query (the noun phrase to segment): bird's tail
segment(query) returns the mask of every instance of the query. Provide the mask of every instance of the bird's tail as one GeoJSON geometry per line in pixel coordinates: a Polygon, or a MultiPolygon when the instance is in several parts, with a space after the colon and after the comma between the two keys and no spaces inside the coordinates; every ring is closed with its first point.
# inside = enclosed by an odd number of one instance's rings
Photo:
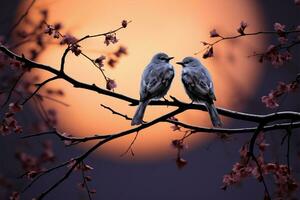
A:
{"type": "Polygon", "coordinates": [[[221,127],[223,125],[221,121],[218,113],[215,106],[213,105],[215,104],[211,104],[207,103],[206,106],[208,110],[211,120],[212,123],[214,127],[221,127]]]}
{"type": "Polygon", "coordinates": [[[140,102],[134,116],[132,120],[131,125],[137,125],[142,124],[145,111],[147,106],[149,102],[150,101],[146,101],[144,102],[140,102]]]}

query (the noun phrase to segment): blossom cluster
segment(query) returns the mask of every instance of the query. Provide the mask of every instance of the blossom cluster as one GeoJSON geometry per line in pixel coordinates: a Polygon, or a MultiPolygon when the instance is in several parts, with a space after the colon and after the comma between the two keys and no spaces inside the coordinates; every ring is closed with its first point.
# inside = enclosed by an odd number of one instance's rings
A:
{"type": "Polygon", "coordinates": [[[39,156],[35,156],[28,154],[24,152],[18,152],[16,153],[16,157],[20,163],[22,167],[22,168],[25,172],[23,176],[29,179],[31,179],[35,177],[39,174],[43,172],[45,169],[43,166],[49,162],[54,162],[55,158],[55,154],[54,154],[52,146],[52,142],[47,140],[42,143],[42,151],[40,155],[39,156]]]}
{"type": "Polygon", "coordinates": [[[255,159],[257,159],[257,163],[250,159],[248,151],[248,144],[244,145],[240,150],[240,161],[234,164],[232,169],[229,174],[224,175],[223,180],[223,184],[222,189],[226,190],[229,186],[238,184],[242,182],[246,178],[252,177],[261,182],[263,178],[262,176],[267,175],[272,175],[276,186],[276,198],[281,199],[287,199],[292,197],[293,193],[298,187],[297,183],[293,177],[288,166],[283,164],[273,163],[272,162],[266,163],[264,160],[264,153],[269,144],[266,143],[265,138],[263,133],[260,133],[256,144],[259,150],[259,156],[255,159]]]}
{"type": "Polygon", "coordinates": [[[279,82],[277,88],[272,90],[271,90],[269,94],[265,96],[262,96],[261,101],[269,108],[275,108],[279,106],[279,98],[283,95],[288,93],[293,92],[299,87],[299,80],[297,80],[290,83],[279,82]]]}
{"type": "Polygon", "coordinates": [[[5,135],[7,135],[13,132],[16,133],[21,133],[23,130],[21,126],[20,126],[15,118],[15,114],[21,111],[22,111],[23,107],[20,104],[16,103],[10,103],[9,106],[9,111],[4,114],[4,117],[0,124],[0,134],[5,135]]]}
{"type": "Polygon", "coordinates": [[[82,181],[78,183],[79,188],[82,189],[86,189],[90,196],[91,195],[96,193],[96,189],[91,189],[88,187],[88,183],[92,181],[92,177],[88,175],[85,174],[93,169],[93,167],[82,162],[77,163],[78,161],[74,159],[71,159],[69,164],[68,167],[68,168],[72,168],[75,164],[76,165],[74,170],[82,173],[82,181]]]}

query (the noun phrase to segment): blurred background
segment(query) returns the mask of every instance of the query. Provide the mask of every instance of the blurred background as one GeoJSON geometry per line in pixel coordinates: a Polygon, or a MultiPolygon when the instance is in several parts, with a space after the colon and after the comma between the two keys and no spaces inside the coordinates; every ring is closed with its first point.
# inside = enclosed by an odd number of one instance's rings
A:
{"type": "MultiPolygon", "coordinates": [[[[276,21],[291,27],[299,24],[299,7],[295,6],[293,0],[283,2],[279,0],[253,1],[245,1],[231,0],[226,2],[193,0],[177,2],[172,0],[161,2],[144,0],[140,1],[131,0],[121,1],[90,1],[84,4],[80,1],[49,1],[36,2],[30,14],[33,20],[37,18],[40,9],[49,9],[49,24],[60,22],[64,25],[62,31],[80,37],[85,35],[104,32],[118,27],[123,19],[133,20],[127,29],[120,31],[117,35],[120,40],[116,45],[105,47],[101,38],[84,43],[84,51],[95,58],[102,54],[108,55],[122,44],[128,49],[128,55],[121,59],[113,69],[105,65],[106,74],[117,81],[116,92],[137,98],[140,75],[154,53],[164,51],[179,60],[202,49],[201,41],[213,41],[209,37],[209,31],[216,28],[220,34],[233,35],[243,19],[249,24],[247,31],[272,30],[276,21]]],[[[172,131],[169,124],[161,124],[140,133],[133,147],[135,157],[128,155],[120,157],[133,139],[133,135],[113,142],[102,148],[85,161],[94,168],[89,174],[94,178],[89,187],[97,189],[94,199],[228,199],[263,199],[263,186],[251,178],[245,180],[243,184],[232,187],[225,191],[221,190],[223,175],[230,172],[233,164],[239,161],[239,148],[250,138],[251,134],[247,134],[235,136],[226,141],[214,138],[211,134],[201,134],[193,136],[187,141],[189,148],[182,154],[189,163],[180,171],[175,164],[176,150],[171,147],[171,141],[181,137],[182,133],[172,131]]],[[[207,60],[201,59],[201,54],[197,55],[210,70],[215,83],[218,106],[245,112],[264,114],[276,111],[268,108],[261,102],[261,96],[266,95],[277,86],[278,81],[292,82],[299,71],[299,57],[295,56],[292,61],[276,69],[269,63],[259,63],[257,58],[248,58],[254,51],[261,52],[278,39],[258,36],[239,40],[222,42],[215,47],[215,57],[207,60]]],[[[109,98],[74,89],[64,82],[54,82],[49,88],[62,88],[66,94],[61,100],[71,105],[66,107],[49,102],[45,106],[49,109],[56,109],[58,113],[58,126],[60,130],[75,135],[91,135],[97,133],[110,133],[131,128],[128,122],[99,107],[100,102],[132,117],[135,107],[129,107],[126,103],[113,100],[109,98]]],[[[83,153],[89,146],[65,148],[63,143],[53,136],[26,140],[21,140],[17,134],[1,137],[0,144],[0,177],[4,177],[15,184],[17,190],[27,183],[17,178],[22,172],[20,164],[15,158],[15,153],[20,150],[35,154],[40,151],[41,143],[46,139],[52,141],[57,164],[83,153]]],[[[105,85],[98,72],[83,59],[70,55],[67,61],[67,73],[73,77],[88,83],[95,83],[103,88],[105,85]]],[[[31,1],[3,1],[0,10],[0,34],[5,35],[15,21],[25,10],[31,1]]],[[[87,199],[86,192],[79,190],[77,183],[81,181],[81,175],[75,172],[69,179],[48,196],[48,199],[65,199],[67,193],[69,199],[87,199]]],[[[267,143],[272,144],[268,149],[266,160],[277,162],[285,162],[286,147],[279,144],[285,132],[272,131],[267,134],[267,143]]],[[[22,195],[22,199],[30,199],[38,194],[61,177],[65,168],[43,179],[22,195]]],[[[50,45],[37,59],[41,62],[55,66],[59,66],[59,60],[64,50],[60,45],[50,45]]],[[[194,125],[211,126],[206,113],[193,111],[180,115],[179,119],[194,125]]],[[[291,164],[295,176],[299,181],[299,136],[294,133],[291,148],[291,164]]],[[[180,68],[175,66],[176,76],[169,94],[183,101],[190,102],[184,94],[180,81],[180,68]]],[[[277,111],[284,110],[299,111],[299,91],[286,97],[277,111]]],[[[25,134],[33,133],[26,126],[39,118],[30,106],[26,106],[24,115],[18,116],[25,127],[25,134]]],[[[156,107],[147,109],[146,120],[150,120],[172,109],[156,107]]],[[[227,127],[248,127],[254,124],[223,118],[227,127]]],[[[37,72],[33,72],[43,79],[50,75],[37,72]]],[[[272,178],[268,177],[267,181],[272,191],[272,178]]],[[[24,46],[19,52],[26,52],[30,46],[24,46]]],[[[299,52],[298,46],[294,51],[299,52]]],[[[26,30],[27,26],[20,26],[26,30]]]]}

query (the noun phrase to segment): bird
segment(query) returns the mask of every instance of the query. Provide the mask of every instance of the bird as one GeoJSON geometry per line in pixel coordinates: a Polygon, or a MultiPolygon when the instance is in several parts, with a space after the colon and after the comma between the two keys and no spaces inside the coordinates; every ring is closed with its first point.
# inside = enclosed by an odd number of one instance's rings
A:
{"type": "Polygon", "coordinates": [[[170,57],[165,53],[158,53],[153,56],[150,62],[145,68],[142,75],[141,79],[140,88],[140,98],[138,107],[131,122],[131,125],[139,125],[143,123],[143,119],[146,108],[150,101],[154,99],[160,99],[166,95],[170,87],[175,74],[173,66],[168,62],[175,57],[170,57]]]}
{"type": "Polygon", "coordinates": [[[182,66],[182,70],[181,79],[185,89],[186,93],[193,102],[200,102],[205,103],[211,119],[211,121],[214,127],[221,127],[222,123],[216,108],[213,102],[217,100],[214,91],[214,87],[213,82],[211,76],[209,72],[205,66],[201,64],[201,63],[197,58],[191,57],[186,57],[180,62],[175,63],[182,66]]]}

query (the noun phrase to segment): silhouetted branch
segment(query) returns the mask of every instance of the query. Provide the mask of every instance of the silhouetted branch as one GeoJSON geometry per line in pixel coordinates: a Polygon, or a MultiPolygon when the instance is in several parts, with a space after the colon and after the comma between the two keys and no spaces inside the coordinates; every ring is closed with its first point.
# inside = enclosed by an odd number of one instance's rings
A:
{"type": "MultiPolygon", "coordinates": [[[[215,41],[210,43],[208,42],[201,42],[206,46],[205,50],[213,47],[217,44],[223,41],[228,40],[234,40],[243,37],[251,36],[264,35],[278,35],[278,31],[258,31],[256,32],[245,33],[235,35],[233,36],[223,36],[218,33],[218,35],[213,37],[220,38],[215,41]]],[[[296,33],[300,33],[300,30],[294,29],[296,30],[286,31],[282,32],[281,34],[287,35],[296,33]]],[[[298,44],[300,43],[298,42],[296,42],[289,45],[280,47],[283,49],[289,49],[298,44]]],[[[202,52],[202,50],[200,51],[195,53],[195,55],[196,55],[202,52]]],[[[254,54],[257,55],[263,55],[261,54],[254,54]]]]}

